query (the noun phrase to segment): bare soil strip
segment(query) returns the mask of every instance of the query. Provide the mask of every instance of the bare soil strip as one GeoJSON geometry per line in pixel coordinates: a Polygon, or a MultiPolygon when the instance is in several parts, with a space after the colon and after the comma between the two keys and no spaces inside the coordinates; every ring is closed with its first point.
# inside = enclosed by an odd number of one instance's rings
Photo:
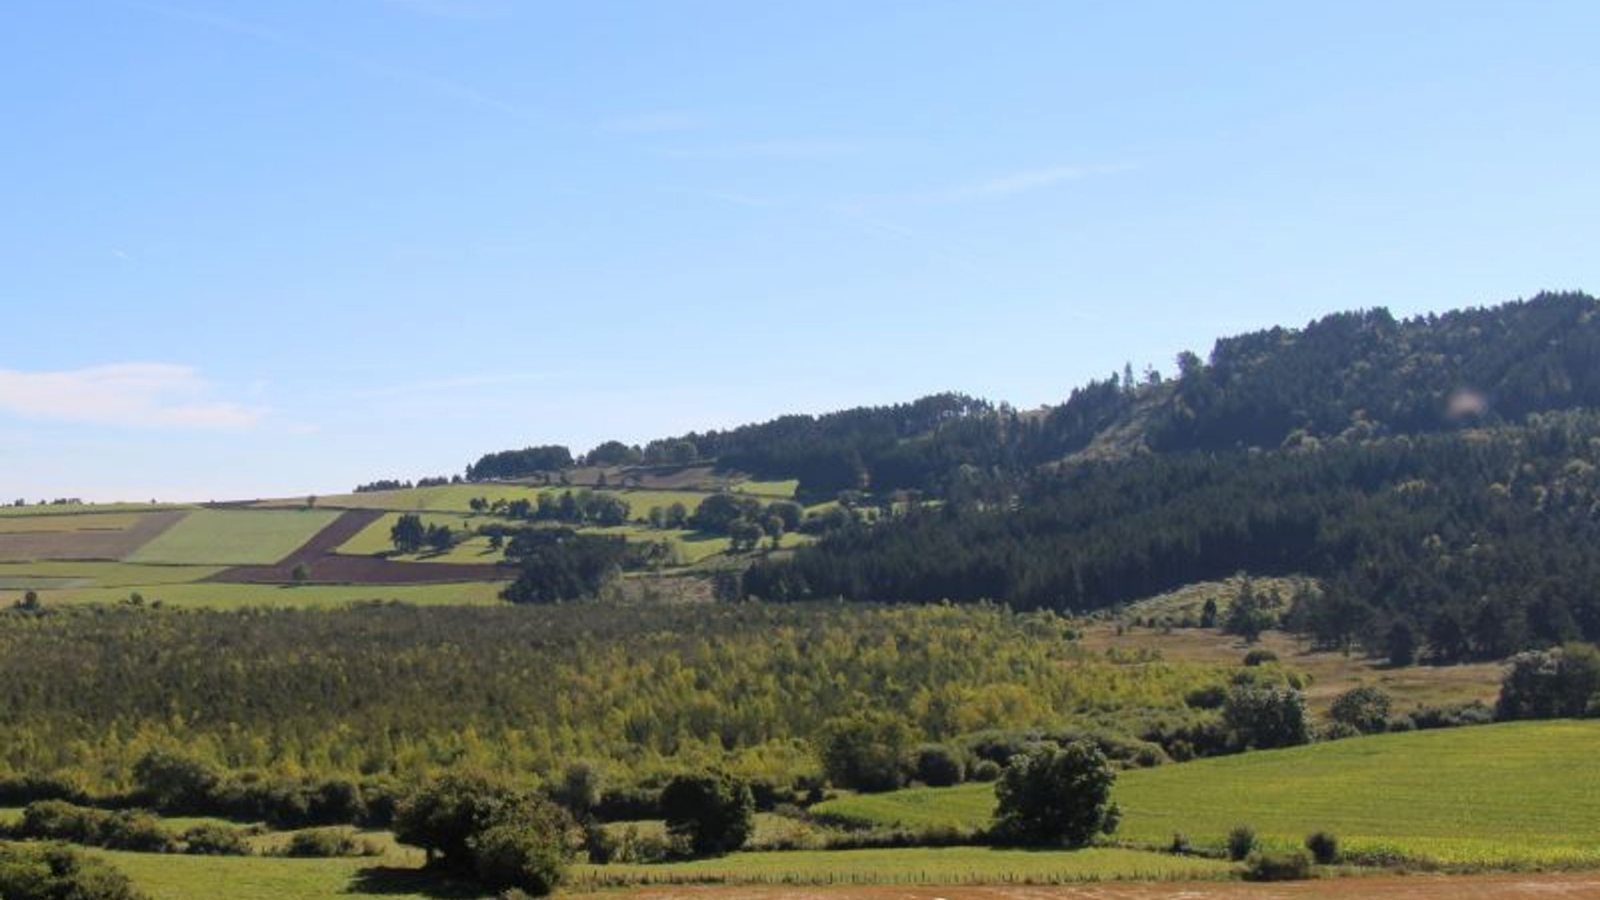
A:
{"type": "Polygon", "coordinates": [[[622,893],[629,900],[1492,900],[1600,900],[1600,873],[1496,873],[1479,875],[1414,875],[1334,878],[1300,882],[1265,884],[1226,882],[1157,883],[1142,882],[1109,882],[1064,886],[829,886],[762,887],[736,886],[652,887],[622,893]]]}
{"type": "Polygon", "coordinates": [[[6,533],[0,536],[0,562],[29,562],[53,560],[85,561],[90,560],[118,561],[132,553],[171,527],[188,514],[188,510],[168,510],[142,514],[131,527],[118,530],[83,530],[79,531],[6,533]]]}
{"type": "Polygon", "coordinates": [[[292,581],[294,568],[304,564],[315,583],[378,584],[450,583],[507,580],[515,574],[506,567],[482,564],[396,562],[378,557],[340,555],[332,552],[386,514],[385,510],[348,510],[284,559],[269,566],[238,566],[224,570],[204,580],[214,582],[282,584],[292,581]]]}

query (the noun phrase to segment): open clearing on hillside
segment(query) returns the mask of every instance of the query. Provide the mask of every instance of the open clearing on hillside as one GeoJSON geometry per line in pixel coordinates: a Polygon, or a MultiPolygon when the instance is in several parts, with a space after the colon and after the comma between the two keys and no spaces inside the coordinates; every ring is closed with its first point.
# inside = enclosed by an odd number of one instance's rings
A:
{"type": "Polygon", "coordinates": [[[118,560],[134,552],[179,524],[189,514],[181,509],[132,516],[122,528],[93,527],[101,518],[95,515],[46,517],[53,523],[76,519],[91,525],[81,531],[31,530],[0,535],[0,562],[25,562],[55,560],[118,560]]]}
{"type": "Polygon", "coordinates": [[[339,512],[314,510],[279,511],[202,509],[191,512],[165,532],[126,557],[127,562],[172,564],[221,565],[271,564],[285,558],[338,517],[339,512]]]}
{"type": "MultiPolygon", "coordinates": [[[[1600,753],[1600,721],[1552,721],[1493,725],[1358,738],[1275,751],[1262,751],[1121,773],[1113,795],[1125,813],[1116,839],[1143,846],[1165,846],[1181,831],[1199,848],[1221,849],[1230,828],[1247,823],[1269,847],[1298,848],[1306,834],[1321,829],[1337,834],[1346,852],[1393,856],[1445,865],[1600,865],[1600,753]]],[[[820,805],[817,810],[885,825],[983,827],[994,807],[992,784],[971,784],[949,789],[914,789],[887,794],[846,797],[820,805]]]]}
{"type": "Polygon", "coordinates": [[[1265,649],[1276,653],[1283,665],[1313,677],[1305,692],[1311,712],[1326,719],[1328,707],[1338,694],[1362,684],[1379,687],[1394,698],[1395,712],[1405,712],[1417,706],[1454,705],[1477,701],[1493,705],[1505,666],[1498,662],[1437,666],[1388,667],[1384,661],[1334,652],[1314,652],[1293,636],[1277,631],[1266,631],[1254,646],[1215,629],[1175,628],[1169,632],[1157,628],[1127,627],[1118,635],[1114,623],[1094,622],[1085,626],[1079,643],[1087,649],[1132,657],[1140,653],[1157,654],[1165,661],[1237,666],[1251,649],[1265,649]]]}

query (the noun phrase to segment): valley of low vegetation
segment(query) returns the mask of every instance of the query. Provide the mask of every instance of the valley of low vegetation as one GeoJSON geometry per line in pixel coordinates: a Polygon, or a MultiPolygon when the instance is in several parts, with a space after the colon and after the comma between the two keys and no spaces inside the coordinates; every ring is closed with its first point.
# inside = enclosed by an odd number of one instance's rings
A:
{"type": "Polygon", "coordinates": [[[489,896],[663,884],[950,884],[1132,878],[1296,878],[1380,868],[1600,867],[1593,753],[1600,694],[1600,526],[1600,302],[1566,294],[1402,322],[1377,309],[1221,340],[1207,361],[1184,353],[1175,378],[1126,370],[1032,413],[957,394],[629,444],[610,440],[578,456],[556,444],[486,453],[456,475],[373,481],[348,494],[195,505],[24,503],[0,509],[0,806],[0,897],[33,900],[15,878],[79,878],[99,886],[77,900],[190,900],[227,883],[232,897],[489,896]]]}

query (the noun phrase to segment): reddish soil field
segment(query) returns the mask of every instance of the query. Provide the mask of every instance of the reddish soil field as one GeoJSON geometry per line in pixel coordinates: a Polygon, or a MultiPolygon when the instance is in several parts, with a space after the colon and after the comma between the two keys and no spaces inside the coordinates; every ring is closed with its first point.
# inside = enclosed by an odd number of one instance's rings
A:
{"type": "Polygon", "coordinates": [[[621,894],[630,900],[1236,900],[1482,900],[1600,900],[1600,873],[1500,873],[1480,875],[1416,875],[1336,878],[1302,882],[1267,884],[1224,882],[1156,883],[1140,882],[1107,882],[1068,886],[1006,886],[762,887],[726,886],[641,888],[621,894]]]}
{"type": "Polygon", "coordinates": [[[0,536],[0,562],[28,562],[48,560],[120,560],[156,537],[187,515],[188,510],[169,510],[142,514],[131,528],[112,530],[98,529],[74,531],[6,533],[0,536]]]}
{"type": "Polygon", "coordinates": [[[293,581],[293,570],[300,564],[307,565],[313,583],[385,584],[447,583],[506,580],[513,576],[508,568],[492,565],[397,562],[377,557],[340,555],[332,552],[387,513],[382,510],[351,510],[345,512],[286,558],[269,566],[242,566],[226,569],[205,580],[214,582],[287,583],[293,581]]]}

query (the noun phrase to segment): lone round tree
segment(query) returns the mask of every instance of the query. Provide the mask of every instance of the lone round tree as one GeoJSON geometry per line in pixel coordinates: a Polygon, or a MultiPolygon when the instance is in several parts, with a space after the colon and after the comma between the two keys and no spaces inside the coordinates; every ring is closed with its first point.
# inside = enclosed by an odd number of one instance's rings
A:
{"type": "Polygon", "coordinates": [[[1003,842],[1033,846],[1058,845],[1073,847],[1086,845],[1098,833],[1114,829],[1117,816],[1107,802],[1116,775],[1104,753],[1090,741],[1077,741],[1063,747],[1043,746],[1014,757],[996,785],[995,836],[1003,842]]]}

